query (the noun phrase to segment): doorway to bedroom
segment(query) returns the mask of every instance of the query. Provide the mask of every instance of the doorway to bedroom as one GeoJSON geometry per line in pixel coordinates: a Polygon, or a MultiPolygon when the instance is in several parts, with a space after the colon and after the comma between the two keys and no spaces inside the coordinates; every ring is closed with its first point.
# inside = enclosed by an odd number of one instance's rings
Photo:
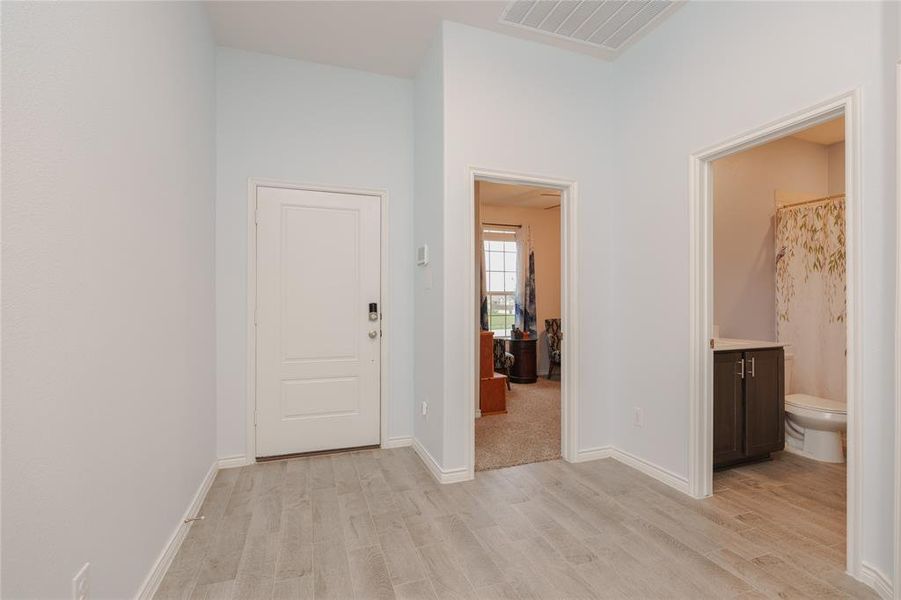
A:
{"type": "Polygon", "coordinates": [[[478,295],[474,307],[479,325],[479,382],[475,427],[475,470],[479,471],[561,458],[561,419],[562,339],[564,327],[561,317],[561,191],[554,188],[477,180],[474,188],[477,230],[476,241],[476,288],[478,295]]]}

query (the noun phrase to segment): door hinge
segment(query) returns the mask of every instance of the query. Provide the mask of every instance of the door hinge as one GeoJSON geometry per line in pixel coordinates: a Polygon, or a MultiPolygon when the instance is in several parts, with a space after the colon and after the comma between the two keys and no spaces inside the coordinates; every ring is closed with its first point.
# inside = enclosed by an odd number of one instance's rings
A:
{"type": "Polygon", "coordinates": [[[257,224],[259,224],[260,220],[259,210],[260,209],[256,208],[254,217],[256,225],[257,224]]]}
{"type": "Polygon", "coordinates": [[[253,425],[256,426],[257,426],[257,413],[258,412],[254,411],[253,416],[253,425]]]}

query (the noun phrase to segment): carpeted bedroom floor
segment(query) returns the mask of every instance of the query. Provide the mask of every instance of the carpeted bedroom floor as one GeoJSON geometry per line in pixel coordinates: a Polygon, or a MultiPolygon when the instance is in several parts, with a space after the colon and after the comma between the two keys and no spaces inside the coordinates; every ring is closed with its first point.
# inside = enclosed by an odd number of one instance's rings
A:
{"type": "Polygon", "coordinates": [[[539,378],[535,384],[512,384],[512,390],[507,392],[507,414],[485,416],[475,420],[475,470],[479,471],[560,458],[560,382],[539,378]]]}

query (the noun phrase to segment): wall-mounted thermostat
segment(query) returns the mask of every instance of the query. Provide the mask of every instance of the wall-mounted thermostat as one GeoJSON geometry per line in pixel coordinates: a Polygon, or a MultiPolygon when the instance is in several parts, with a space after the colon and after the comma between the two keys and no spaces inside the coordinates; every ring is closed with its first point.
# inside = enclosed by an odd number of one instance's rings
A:
{"type": "Polygon", "coordinates": [[[417,248],[417,252],[416,256],[417,264],[421,266],[429,264],[429,250],[428,245],[422,245],[417,248]]]}

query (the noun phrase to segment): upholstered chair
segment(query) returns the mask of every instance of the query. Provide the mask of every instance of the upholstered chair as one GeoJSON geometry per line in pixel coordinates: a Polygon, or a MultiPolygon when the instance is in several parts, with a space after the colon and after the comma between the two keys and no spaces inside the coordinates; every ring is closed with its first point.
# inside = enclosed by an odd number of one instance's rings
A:
{"type": "Polygon", "coordinates": [[[506,351],[506,340],[496,338],[494,341],[494,365],[495,371],[507,374],[507,384],[508,390],[511,389],[510,380],[510,370],[515,362],[515,358],[512,353],[506,351]]]}
{"type": "Polygon", "coordinates": [[[551,379],[554,366],[558,366],[558,371],[561,364],[562,336],[561,319],[556,318],[554,319],[546,319],[545,322],[549,363],[548,372],[548,379],[551,379]]]}

